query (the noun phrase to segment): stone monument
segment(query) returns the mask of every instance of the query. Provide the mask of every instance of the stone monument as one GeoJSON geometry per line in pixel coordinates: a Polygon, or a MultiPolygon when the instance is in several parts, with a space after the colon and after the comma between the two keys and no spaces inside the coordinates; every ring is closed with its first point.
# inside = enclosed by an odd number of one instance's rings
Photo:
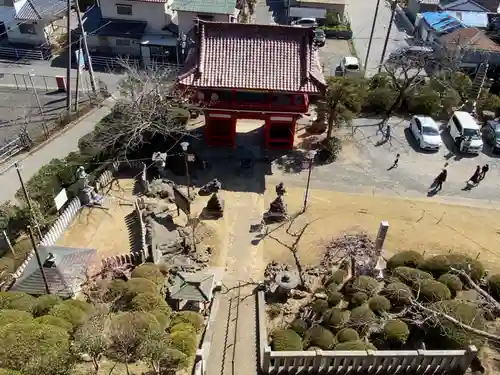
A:
{"type": "Polygon", "coordinates": [[[77,170],[76,175],[78,180],[79,198],[82,205],[97,205],[102,206],[104,200],[103,196],[96,193],[94,188],[89,184],[88,174],[85,171],[84,167],[80,166],[77,170]]]}
{"type": "Polygon", "coordinates": [[[269,210],[264,214],[264,220],[281,221],[285,220],[287,216],[287,210],[286,205],[284,202],[283,195],[278,195],[275,200],[271,202],[269,210]]]}
{"type": "Polygon", "coordinates": [[[207,203],[206,208],[207,214],[211,215],[210,216],[219,218],[223,216],[224,206],[224,201],[217,193],[213,193],[211,197],[207,203]]]}

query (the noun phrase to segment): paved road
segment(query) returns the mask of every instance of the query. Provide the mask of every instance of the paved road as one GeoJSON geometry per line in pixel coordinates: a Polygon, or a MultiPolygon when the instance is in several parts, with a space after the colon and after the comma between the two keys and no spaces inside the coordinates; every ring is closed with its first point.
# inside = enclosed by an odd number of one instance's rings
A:
{"type": "Polygon", "coordinates": [[[285,24],[286,22],[285,12],[283,2],[282,0],[258,0],[254,11],[253,20],[255,24],[285,24]]]}
{"type": "MultiPolygon", "coordinates": [[[[45,134],[44,128],[49,129],[53,128],[60,114],[63,113],[66,107],[66,94],[56,92],[48,93],[40,90],[39,94],[39,98],[43,113],[41,113],[36,98],[36,96],[32,90],[19,90],[15,88],[5,87],[0,86],[0,113],[2,113],[0,120],[0,146],[17,137],[23,128],[27,129],[29,134],[32,139],[37,139],[45,134]]],[[[82,91],[79,98],[79,102],[83,103],[89,99],[82,91]]]]}
{"type": "MultiPolygon", "coordinates": [[[[23,166],[22,174],[25,180],[31,178],[38,170],[42,166],[46,164],[54,158],[63,158],[69,153],[78,149],[77,143],[79,138],[93,130],[95,124],[108,114],[115,100],[111,99],[106,100],[102,108],[97,109],[64,133],[59,135],[44,147],[29,155],[19,163],[23,166]]],[[[0,175],[1,186],[0,193],[0,202],[14,199],[15,192],[21,187],[15,169],[12,168],[4,171],[8,166],[3,165],[1,170],[5,172],[0,175]]],[[[14,158],[13,162],[18,158],[14,158]]]]}
{"type": "MultiPolygon", "coordinates": [[[[376,6],[376,0],[369,0],[365,1],[355,0],[349,0],[347,10],[353,32],[353,42],[359,58],[360,58],[363,65],[365,60],[376,6]]],[[[390,5],[383,0],[380,0],[379,8],[373,40],[370,52],[367,71],[367,75],[371,76],[376,73],[379,66],[384,44],[391,15],[390,5]]],[[[386,59],[390,52],[408,44],[407,39],[411,38],[406,32],[402,20],[396,17],[395,22],[392,28],[386,54],[386,59]]]]}

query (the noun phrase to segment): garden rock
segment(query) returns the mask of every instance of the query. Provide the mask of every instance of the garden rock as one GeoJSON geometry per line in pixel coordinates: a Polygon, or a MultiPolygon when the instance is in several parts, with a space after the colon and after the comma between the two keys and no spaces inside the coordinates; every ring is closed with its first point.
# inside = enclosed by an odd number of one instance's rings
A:
{"type": "Polygon", "coordinates": [[[206,208],[207,213],[211,216],[219,218],[223,216],[224,208],[224,200],[216,193],[214,193],[211,197],[207,203],[206,208]]]}

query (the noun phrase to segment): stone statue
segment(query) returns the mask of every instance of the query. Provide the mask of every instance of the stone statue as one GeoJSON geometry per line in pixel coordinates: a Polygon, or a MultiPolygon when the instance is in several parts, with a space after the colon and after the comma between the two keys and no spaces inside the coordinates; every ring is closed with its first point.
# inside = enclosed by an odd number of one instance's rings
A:
{"type": "Polygon", "coordinates": [[[84,167],[83,166],[79,166],[76,172],[76,177],[78,178],[79,184],[80,189],[85,189],[90,187],[89,182],[88,175],[85,171],[84,167]]]}
{"type": "Polygon", "coordinates": [[[80,166],[77,170],[76,175],[78,179],[79,191],[79,198],[83,206],[84,205],[97,205],[102,206],[104,199],[104,197],[96,193],[94,188],[89,184],[89,180],[88,175],[85,171],[84,167],[80,166]]]}
{"type": "Polygon", "coordinates": [[[287,210],[286,205],[284,202],[283,195],[278,195],[275,200],[271,202],[269,210],[264,214],[264,220],[277,221],[277,222],[285,220],[287,216],[287,210]]]}
{"type": "Polygon", "coordinates": [[[284,196],[285,192],[286,194],[286,188],[285,190],[284,184],[285,183],[281,182],[275,187],[277,196],[284,196]]]}

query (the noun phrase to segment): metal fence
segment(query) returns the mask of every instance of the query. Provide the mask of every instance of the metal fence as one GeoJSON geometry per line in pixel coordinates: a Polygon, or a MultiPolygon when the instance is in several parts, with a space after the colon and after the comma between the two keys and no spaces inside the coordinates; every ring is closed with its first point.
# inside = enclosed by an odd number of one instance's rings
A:
{"type": "MultiPolygon", "coordinates": [[[[97,68],[111,70],[115,71],[124,69],[125,65],[131,66],[137,68],[144,67],[140,59],[135,57],[118,57],[95,55],[91,55],[92,66],[96,69],[97,68]]],[[[147,68],[156,67],[154,68],[167,69],[176,71],[183,65],[175,64],[170,62],[154,60],[154,58],[151,63],[147,68]]]]}
{"type": "Polygon", "coordinates": [[[0,58],[7,59],[23,60],[21,59],[30,60],[42,60],[50,58],[51,54],[50,50],[44,50],[35,48],[31,49],[22,49],[11,47],[0,47],[0,58]]]}
{"type": "Polygon", "coordinates": [[[29,147],[31,143],[27,134],[21,134],[20,136],[13,139],[5,143],[0,149],[0,163],[2,163],[29,147]]]}

